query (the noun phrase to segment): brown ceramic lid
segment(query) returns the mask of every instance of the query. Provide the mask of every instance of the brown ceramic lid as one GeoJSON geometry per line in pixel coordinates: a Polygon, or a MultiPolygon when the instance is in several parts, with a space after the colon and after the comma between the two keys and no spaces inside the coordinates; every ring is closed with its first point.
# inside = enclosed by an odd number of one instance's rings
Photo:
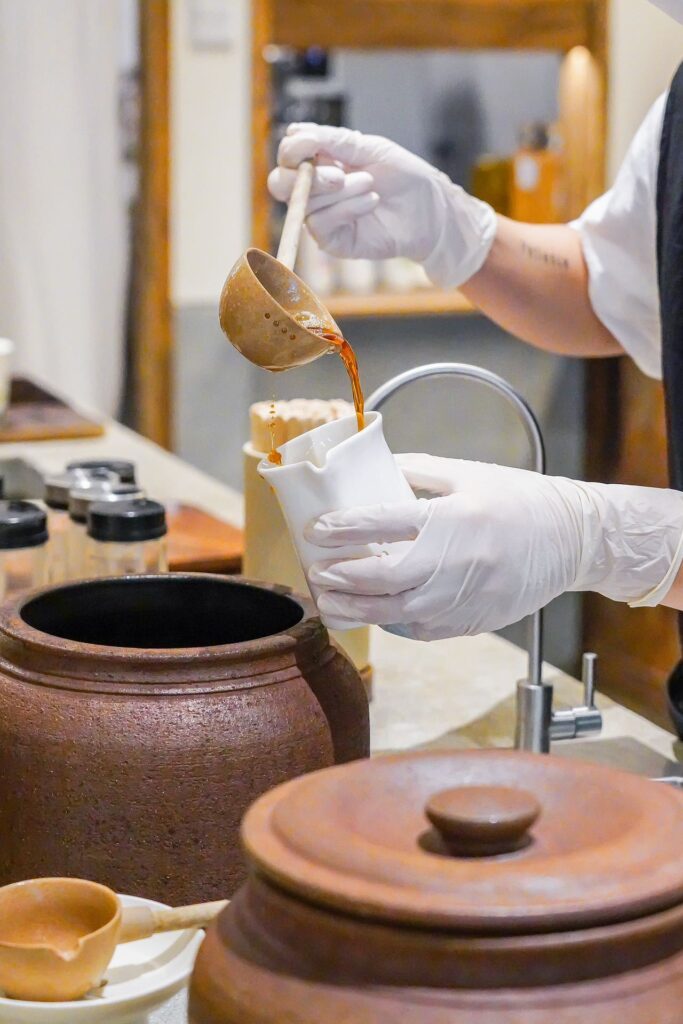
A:
{"type": "Polygon", "coordinates": [[[512,933],[579,928],[635,918],[683,902],[683,800],[677,791],[642,778],[583,763],[510,751],[489,750],[398,755],[327,769],[286,784],[259,799],[244,819],[242,840],[256,868],[280,886],[318,904],[368,918],[489,933],[512,933]]]}

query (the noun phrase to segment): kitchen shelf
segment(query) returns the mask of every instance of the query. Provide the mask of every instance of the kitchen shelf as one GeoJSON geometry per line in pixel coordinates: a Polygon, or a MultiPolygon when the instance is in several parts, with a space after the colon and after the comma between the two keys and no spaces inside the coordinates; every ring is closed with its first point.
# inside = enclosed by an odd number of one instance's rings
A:
{"type": "Polygon", "coordinates": [[[345,0],[341,17],[338,6],[326,0],[259,0],[264,6],[271,42],[303,48],[314,42],[322,46],[378,48],[386,47],[531,48],[567,50],[576,45],[584,44],[593,29],[593,18],[600,15],[603,0],[345,0]]]}
{"type": "Polygon", "coordinates": [[[341,319],[348,318],[453,315],[470,314],[476,312],[475,308],[459,291],[428,288],[421,288],[405,292],[380,291],[370,294],[335,293],[324,299],[325,304],[333,317],[341,319]]]}
{"type": "MultiPolygon", "coordinates": [[[[419,48],[466,50],[488,49],[505,50],[534,49],[554,51],[563,55],[558,94],[559,119],[567,145],[566,183],[568,220],[579,214],[601,191],[604,183],[605,94],[604,85],[607,75],[607,0],[344,0],[342,16],[339,5],[326,0],[251,0],[252,53],[251,129],[252,139],[252,244],[264,249],[270,244],[271,210],[266,183],[271,161],[271,91],[270,68],[264,56],[268,45],[340,47],[381,50],[391,47],[412,50],[419,48]]],[[[364,297],[342,295],[335,299],[333,314],[340,317],[460,314],[472,311],[463,296],[427,289],[402,295],[385,293],[364,297]]]]}

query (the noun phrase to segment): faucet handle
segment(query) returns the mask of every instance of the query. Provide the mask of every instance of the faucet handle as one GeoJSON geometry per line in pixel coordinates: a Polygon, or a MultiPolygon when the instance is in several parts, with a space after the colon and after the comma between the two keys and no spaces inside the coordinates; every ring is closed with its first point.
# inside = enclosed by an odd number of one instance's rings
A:
{"type": "Polygon", "coordinates": [[[574,736],[579,737],[601,732],[603,722],[602,715],[595,704],[597,653],[583,653],[582,660],[582,680],[584,691],[584,707],[573,709],[575,727],[574,736]]]}
{"type": "Polygon", "coordinates": [[[596,676],[596,667],[597,657],[596,653],[585,653],[582,658],[582,679],[584,694],[584,702],[582,706],[552,712],[549,731],[551,740],[573,739],[601,732],[602,726],[602,714],[595,704],[596,676]]]}
{"type": "Polygon", "coordinates": [[[591,709],[595,707],[596,671],[597,653],[584,653],[582,657],[582,681],[584,689],[584,703],[586,707],[591,709]]]}

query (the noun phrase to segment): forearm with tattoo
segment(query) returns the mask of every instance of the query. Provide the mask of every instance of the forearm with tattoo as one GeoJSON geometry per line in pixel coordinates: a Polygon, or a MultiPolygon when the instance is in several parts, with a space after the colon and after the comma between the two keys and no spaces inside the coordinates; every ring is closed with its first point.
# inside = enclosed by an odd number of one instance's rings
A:
{"type": "Polygon", "coordinates": [[[588,274],[578,233],[568,225],[535,225],[516,222],[499,216],[497,235],[484,266],[462,288],[463,293],[486,315],[512,334],[542,349],[567,355],[588,357],[622,355],[621,346],[597,317],[591,305],[588,287],[588,274]]]}
{"type": "Polygon", "coordinates": [[[559,269],[570,270],[570,263],[568,258],[555,253],[546,251],[523,240],[521,244],[522,253],[530,260],[536,262],[540,262],[559,269]]]}

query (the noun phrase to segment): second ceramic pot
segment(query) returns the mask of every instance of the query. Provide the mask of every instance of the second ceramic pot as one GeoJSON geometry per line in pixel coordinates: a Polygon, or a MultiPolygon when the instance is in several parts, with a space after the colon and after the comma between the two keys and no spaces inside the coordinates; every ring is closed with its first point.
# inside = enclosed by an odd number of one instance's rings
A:
{"type": "Polygon", "coordinates": [[[258,800],[245,817],[241,834],[252,868],[246,884],[210,928],[197,958],[191,986],[189,1010],[192,1024],[498,1024],[679,1024],[683,1017],[683,800],[679,792],[648,780],[568,759],[502,750],[408,753],[330,768],[284,784],[258,800]]]}
{"type": "Polygon", "coordinates": [[[293,596],[286,588],[254,584],[238,579],[195,573],[97,580],[51,588],[4,606],[0,617],[0,885],[30,877],[65,875],[89,878],[121,891],[175,905],[230,896],[245,876],[238,836],[241,817],[253,799],[278,783],[322,767],[366,756],[369,744],[368,705],[361,679],[351,663],[333,646],[310,601],[293,596]]]}

